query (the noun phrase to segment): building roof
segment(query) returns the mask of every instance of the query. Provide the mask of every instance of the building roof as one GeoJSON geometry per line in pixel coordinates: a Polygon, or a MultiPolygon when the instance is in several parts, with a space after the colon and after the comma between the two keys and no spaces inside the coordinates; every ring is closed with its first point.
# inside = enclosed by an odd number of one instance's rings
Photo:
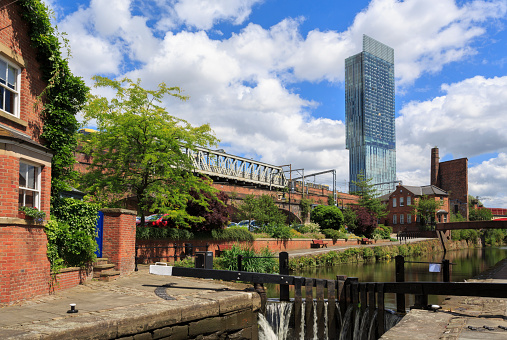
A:
{"type": "Polygon", "coordinates": [[[0,139],[8,140],[22,144],[25,144],[45,152],[47,153],[51,153],[53,152],[49,149],[31,139],[29,135],[23,133],[15,130],[9,127],[0,124],[0,139]]]}
{"type": "Polygon", "coordinates": [[[417,196],[421,196],[425,195],[428,196],[432,195],[441,196],[448,196],[447,192],[437,187],[432,185],[420,186],[407,186],[403,185],[402,187],[411,192],[415,195],[417,196]]]}

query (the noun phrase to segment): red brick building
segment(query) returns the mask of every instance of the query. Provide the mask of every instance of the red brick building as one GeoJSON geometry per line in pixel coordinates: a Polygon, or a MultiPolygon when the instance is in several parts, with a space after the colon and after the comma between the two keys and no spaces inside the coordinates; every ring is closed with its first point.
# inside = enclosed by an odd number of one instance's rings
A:
{"type": "Polygon", "coordinates": [[[385,195],[381,197],[381,201],[387,205],[387,210],[390,212],[386,218],[381,220],[381,223],[393,227],[393,232],[406,231],[419,231],[421,224],[419,218],[414,212],[414,205],[424,196],[441,202],[441,206],[435,213],[435,221],[444,223],[449,222],[449,194],[441,189],[432,185],[424,186],[410,186],[398,185],[395,191],[390,194],[385,195]]]}
{"type": "Polygon", "coordinates": [[[42,225],[35,225],[29,220],[18,218],[18,207],[22,206],[37,207],[49,216],[50,202],[51,168],[52,152],[43,146],[40,137],[43,127],[41,115],[41,105],[35,105],[46,86],[42,80],[42,73],[36,60],[36,51],[31,47],[27,23],[21,18],[19,5],[8,1],[0,1],[0,186],[0,304],[20,300],[47,293],[50,279],[50,266],[46,254],[47,238],[42,225]]]}
{"type": "Polygon", "coordinates": [[[459,213],[468,220],[468,159],[464,158],[443,162],[439,162],[439,149],[435,147],[431,151],[431,185],[435,186],[449,193],[449,200],[450,208],[449,212],[455,214],[459,213]]]}

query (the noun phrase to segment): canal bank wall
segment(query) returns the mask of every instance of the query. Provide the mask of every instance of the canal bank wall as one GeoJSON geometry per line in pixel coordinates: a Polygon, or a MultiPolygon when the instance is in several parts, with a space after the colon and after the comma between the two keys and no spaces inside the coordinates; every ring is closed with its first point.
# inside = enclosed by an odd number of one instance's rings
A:
{"type": "Polygon", "coordinates": [[[0,338],[5,339],[200,339],[258,339],[257,314],[262,304],[258,293],[247,289],[247,285],[169,276],[149,275],[147,266],[141,266],[139,271],[110,282],[92,281],[52,295],[6,307],[0,309],[0,338]],[[71,304],[76,304],[77,313],[68,313],[71,304]]]}

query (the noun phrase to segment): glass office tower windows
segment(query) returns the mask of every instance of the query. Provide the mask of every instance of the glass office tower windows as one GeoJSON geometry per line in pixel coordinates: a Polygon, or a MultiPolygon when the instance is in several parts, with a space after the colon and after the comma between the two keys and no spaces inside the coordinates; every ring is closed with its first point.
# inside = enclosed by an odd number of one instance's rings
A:
{"type": "Polygon", "coordinates": [[[349,151],[349,164],[350,182],[349,189],[352,193],[357,187],[352,183],[357,180],[359,174],[363,173],[366,179],[372,179],[372,184],[376,184],[376,188],[381,195],[395,190],[396,170],[396,157],[394,99],[395,94],[394,83],[394,50],[387,46],[367,36],[363,36],[363,52],[347,58],[345,62],[346,147],[349,151]]]}

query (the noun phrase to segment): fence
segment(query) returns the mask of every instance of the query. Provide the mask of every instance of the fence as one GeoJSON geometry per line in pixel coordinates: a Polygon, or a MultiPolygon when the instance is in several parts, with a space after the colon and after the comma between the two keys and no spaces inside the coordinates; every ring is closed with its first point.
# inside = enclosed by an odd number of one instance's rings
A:
{"type": "MultiPolygon", "coordinates": [[[[294,324],[298,335],[303,324],[306,324],[305,337],[312,338],[315,333],[319,339],[327,326],[328,339],[335,339],[344,323],[339,321],[350,318],[349,324],[353,325],[358,322],[357,318],[366,316],[370,320],[377,339],[385,333],[385,293],[395,293],[399,313],[405,313],[405,295],[414,295],[424,297],[418,299],[415,308],[426,308],[427,295],[467,296],[507,298],[507,285],[498,283],[415,282],[369,282],[361,283],[355,278],[338,275],[335,280],[327,280],[294,276],[282,273],[278,274],[269,274],[241,271],[234,271],[192,268],[172,267],[169,275],[189,277],[218,279],[228,281],[235,281],[252,282],[257,287],[269,283],[280,285],[280,300],[289,301],[289,287],[294,286],[294,324]],[[326,289],[328,303],[326,323],[318,322],[315,330],[313,321],[314,313],[321,317],[325,312],[325,301],[326,289]],[[316,295],[316,310],[313,309],[313,304],[305,304],[304,321],[302,313],[303,294],[302,287],[305,287],[305,301],[314,301],[314,287],[316,295]],[[337,301],[340,310],[328,306],[335,306],[337,301]]],[[[288,262],[288,255],[281,253],[279,257],[282,270],[288,273],[288,265],[286,269],[284,264],[288,262]]],[[[404,275],[401,264],[408,262],[398,260],[397,271],[397,279],[404,275]]],[[[266,296],[261,294],[264,307],[266,303],[266,296]]],[[[450,275],[444,273],[444,277],[450,279],[450,275]]],[[[325,320],[318,316],[316,320],[325,320]]],[[[447,262],[443,267],[451,265],[447,262]]]]}

